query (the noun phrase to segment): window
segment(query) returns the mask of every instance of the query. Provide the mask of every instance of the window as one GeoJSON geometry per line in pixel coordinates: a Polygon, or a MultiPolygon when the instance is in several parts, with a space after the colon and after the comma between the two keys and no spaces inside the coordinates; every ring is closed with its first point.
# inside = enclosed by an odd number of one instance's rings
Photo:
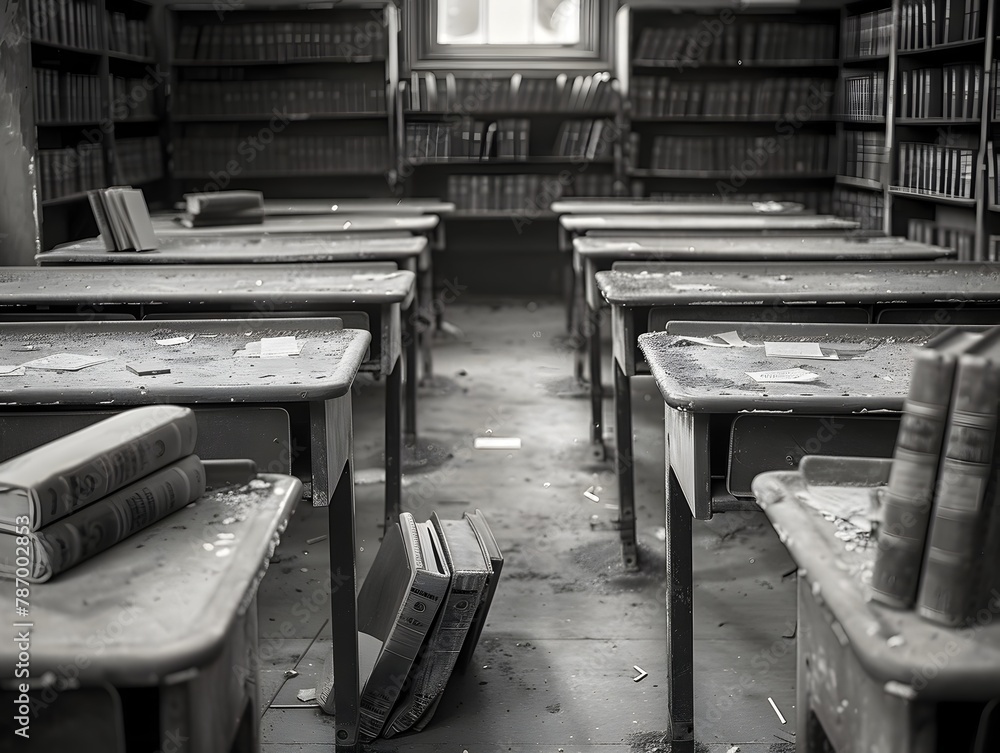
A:
{"type": "Polygon", "coordinates": [[[414,68],[428,68],[445,64],[451,67],[466,65],[478,67],[493,64],[500,66],[529,62],[534,67],[566,68],[575,63],[591,67],[608,61],[608,40],[610,24],[610,0],[411,0],[410,11],[418,16],[408,24],[411,31],[411,63],[414,68]]]}

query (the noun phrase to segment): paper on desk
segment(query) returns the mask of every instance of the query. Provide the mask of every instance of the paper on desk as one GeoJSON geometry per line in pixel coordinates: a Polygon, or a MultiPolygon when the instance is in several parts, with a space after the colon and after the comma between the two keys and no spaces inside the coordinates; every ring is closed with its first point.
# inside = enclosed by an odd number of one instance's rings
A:
{"type": "Polygon", "coordinates": [[[724,341],[728,344],[735,347],[752,347],[751,344],[741,338],[736,331],[728,331],[714,336],[724,341]]]}
{"type": "Polygon", "coordinates": [[[295,355],[299,355],[308,340],[304,339],[299,340],[294,336],[263,338],[261,340],[247,343],[243,350],[237,351],[236,355],[266,359],[271,359],[295,355]]]}
{"type": "Polygon", "coordinates": [[[725,348],[736,347],[752,347],[752,345],[744,340],[734,331],[724,333],[716,334],[707,337],[685,336],[679,336],[679,339],[708,346],[725,348]]]}
{"type": "Polygon", "coordinates": [[[20,365],[0,365],[0,376],[21,376],[25,375],[24,367],[20,365]]]}
{"type": "Polygon", "coordinates": [[[669,283],[670,287],[675,290],[683,292],[694,292],[709,291],[717,289],[717,286],[706,283],[669,283]]]}
{"type": "Polygon", "coordinates": [[[802,383],[815,381],[820,377],[816,374],[800,368],[794,368],[785,370],[757,372],[747,372],[747,375],[757,382],[762,383],[802,383]]]}
{"type": "Polygon", "coordinates": [[[75,371],[112,360],[110,357],[90,356],[68,353],[58,353],[24,363],[24,367],[42,370],[75,371]]]}
{"type": "Polygon", "coordinates": [[[192,335],[188,336],[180,336],[169,338],[156,340],[157,344],[165,346],[169,346],[185,344],[191,341],[195,336],[192,335]]]}
{"type": "Polygon", "coordinates": [[[812,342],[764,342],[765,354],[769,357],[775,357],[796,358],[818,360],[840,360],[837,353],[824,354],[819,344],[812,342]]]}

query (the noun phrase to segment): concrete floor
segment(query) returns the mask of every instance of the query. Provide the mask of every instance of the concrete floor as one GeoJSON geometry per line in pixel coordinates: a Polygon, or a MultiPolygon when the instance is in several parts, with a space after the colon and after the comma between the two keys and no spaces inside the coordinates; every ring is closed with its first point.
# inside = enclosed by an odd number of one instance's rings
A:
{"type": "MultiPolygon", "coordinates": [[[[638,516],[643,566],[638,574],[625,573],[620,566],[617,533],[608,525],[616,516],[616,488],[610,462],[595,462],[588,447],[589,401],[572,380],[572,356],[565,346],[563,311],[557,301],[468,300],[468,295],[449,308],[447,318],[463,330],[460,336],[435,340],[434,382],[420,389],[420,436],[431,461],[404,476],[404,507],[422,521],[434,510],[447,519],[479,506],[488,516],[506,559],[497,595],[470,673],[453,677],[434,720],[423,732],[372,744],[371,751],[479,753],[513,751],[666,753],[664,559],[662,402],[650,378],[633,379],[638,516]],[[473,451],[473,437],[488,435],[522,438],[520,451],[473,451]],[[593,502],[582,494],[592,486],[601,501],[593,502]],[[634,683],[636,665],[650,674],[634,683]]],[[[724,515],[695,526],[696,731],[699,751],[726,753],[736,744],[742,753],[794,750],[775,733],[788,737],[795,729],[795,587],[792,562],[761,515],[724,515]],[[782,726],[766,699],[771,696],[788,721],[782,726]]],[[[325,542],[310,546],[304,542],[326,532],[326,510],[300,506],[259,591],[263,750],[267,753],[329,753],[334,737],[333,719],[296,699],[297,690],[314,687],[330,642],[324,596],[312,601],[328,562],[325,542]]],[[[383,495],[381,476],[382,386],[362,377],[356,390],[355,416],[359,577],[367,571],[378,545],[383,495]]]]}

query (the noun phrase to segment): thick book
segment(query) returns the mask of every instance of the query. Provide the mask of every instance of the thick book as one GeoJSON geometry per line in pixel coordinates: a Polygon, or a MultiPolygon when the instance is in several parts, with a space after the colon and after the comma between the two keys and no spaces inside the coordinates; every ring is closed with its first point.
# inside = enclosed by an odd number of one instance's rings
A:
{"type": "Polygon", "coordinates": [[[89,190],[88,195],[95,219],[107,249],[117,251],[142,251],[155,249],[158,244],[142,191],[128,186],[89,190]]]}
{"type": "Polygon", "coordinates": [[[37,531],[30,531],[27,526],[12,533],[0,532],[0,574],[38,583],[43,582],[111,547],[146,527],[191,503],[204,494],[206,483],[205,469],[197,456],[189,455],[37,531]]]}
{"type": "Polygon", "coordinates": [[[975,585],[979,580],[979,566],[984,558],[983,548],[991,500],[987,499],[994,459],[998,402],[1000,398],[1000,327],[989,332],[959,356],[930,523],[928,542],[917,601],[917,611],[924,618],[948,626],[958,626],[964,623],[976,598],[975,585]]]}
{"type": "Polygon", "coordinates": [[[952,328],[927,342],[925,346],[915,350],[908,397],[905,402],[888,483],[882,497],[882,520],[878,534],[878,545],[872,581],[873,598],[883,604],[902,609],[909,609],[916,599],[941,451],[944,438],[956,366],[959,354],[980,340],[980,334],[952,328]]]}
{"type": "Polygon", "coordinates": [[[263,211],[263,193],[258,191],[244,191],[226,191],[203,193],[194,193],[184,194],[186,212],[192,215],[228,215],[257,210],[263,211]]]}
{"type": "Polygon", "coordinates": [[[464,517],[468,519],[477,535],[485,556],[490,563],[491,569],[484,598],[479,603],[456,666],[462,671],[466,670],[473,659],[473,655],[486,621],[497,587],[503,564],[503,556],[485,516],[478,508],[474,513],[465,513],[464,517]]]}
{"type": "MultiPolygon", "coordinates": [[[[359,739],[366,742],[378,736],[408,677],[414,661],[422,647],[446,594],[450,579],[436,531],[427,523],[417,524],[410,513],[401,513],[398,524],[388,529],[358,596],[359,661],[361,682],[359,739]]],[[[318,695],[319,703],[327,713],[334,713],[332,660],[327,662],[318,695]]]]}
{"type": "Polygon", "coordinates": [[[34,532],[192,452],[198,436],[195,414],[189,408],[167,405],[156,405],[136,408],[116,415],[0,463],[0,531],[12,531],[25,525],[34,532]]]}
{"type": "Polygon", "coordinates": [[[445,688],[454,668],[480,601],[485,593],[491,571],[491,566],[483,551],[476,533],[468,519],[442,521],[436,513],[432,513],[431,523],[438,535],[445,561],[451,573],[450,583],[442,608],[429,633],[426,644],[410,676],[408,688],[401,696],[386,723],[383,736],[388,738],[412,728],[419,721],[425,725],[431,716],[425,714],[445,688]]]}

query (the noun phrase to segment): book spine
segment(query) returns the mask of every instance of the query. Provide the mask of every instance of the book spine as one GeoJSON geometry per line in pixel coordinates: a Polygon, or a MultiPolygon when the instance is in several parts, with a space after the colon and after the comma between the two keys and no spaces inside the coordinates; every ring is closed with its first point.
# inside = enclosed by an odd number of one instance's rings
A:
{"type": "MultiPolygon", "coordinates": [[[[47,457],[43,449],[39,448],[38,462],[60,463],[61,456],[83,455],[86,459],[73,467],[34,486],[29,490],[32,502],[29,513],[31,530],[37,530],[178,459],[193,452],[197,436],[197,426],[193,411],[171,412],[169,421],[145,410],[140,416],[132,412],[108,420],[98,434],[82,430],[79,443],[74,443],[69,436],[58,448],[48,444],[57,455],[47,457]],[[100,442],[98,436],[110,441],[100,442]],[[102,451],[94,448],[107,447],[102,451]]],[[[13,471],[18,462],[16,458],[11,461],[13,471]]]]}
{"type": "Polygon", "coordinates": [[[910,393],[905,403],[888,483],[882,502],[883,520],[878,533],[878,545],[872,581],[873,599],[900,609],[910,608],[916,597],[941,449],[944,438],[948,408],[955,368],[954,358],[946,358],[932,350],[923,350],[916,353],[911,380],[910,393]]]}
{"type": "Polygon", "coordinates": [[[33,534],[32,569],[38,581],[44,581],[86,560],[199,498],[205,491],[205,470],[198,456],[191,455],[142,479],[33,534]]]}
{"type": "Polygon", "coordinates": [[[917,602],[918,613],[929,620],[950,626],[963,624],[973,600],[980,537],[984,501],[991,473],[997,418],[997,402],[1000,397],[1000,371],[989,361],[962,358],[959,362],[943,457],[932,512],[928,547],[917,602]]]}

